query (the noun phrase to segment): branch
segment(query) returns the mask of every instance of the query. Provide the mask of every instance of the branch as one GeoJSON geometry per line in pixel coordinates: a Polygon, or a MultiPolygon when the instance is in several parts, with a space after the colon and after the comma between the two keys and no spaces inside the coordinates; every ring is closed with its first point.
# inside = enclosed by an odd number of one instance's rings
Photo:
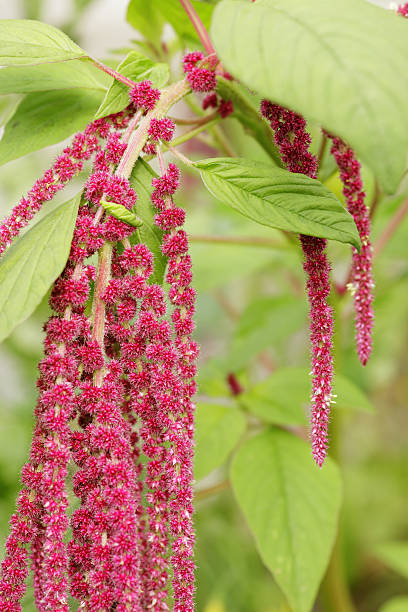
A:
{"type": "Polygon", "coordinates": [[[216,52],[213,46],[208,33],[197,12],[191,2],[191,0],[179,0],[189,18],[199,37],[208,55],[216,55],[216,52]]]}
{"type": "Polygon", "coordinates": [[[393,217],[379,238],[374,246],[373,251],[373,257],[378,257],[384,248],[387,243],[391,238],[402,221],[408,212],[408,197],[398,209],[393,217]]]}

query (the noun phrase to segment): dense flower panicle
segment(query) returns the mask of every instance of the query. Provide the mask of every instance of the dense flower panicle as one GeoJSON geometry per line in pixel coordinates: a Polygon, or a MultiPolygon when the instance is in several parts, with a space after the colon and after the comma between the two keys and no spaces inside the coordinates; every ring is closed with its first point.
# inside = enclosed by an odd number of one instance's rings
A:
{"type": "MultiPolygon", "coordinates": [[[[31,544],[31,555],[37,608],[43,612],[53,610],[68,611],[67,594],[67,567],[68,559],[64,538],[68,525],[67,510],[68,502],[65,483],[70,456],[71,434],[69,423],[75,412],[75,389],[79,377],[77,349],[90,332],[88,322],[83,312],[91,276],[84,272],[83,260],[89,251],[85,248],[82,260],[69,261],[65,270],[55,285],[49,302],[57,314],[52,316],[45,327],[46,335],[44,343],[45,355],[39,366],[40,376],[38,383],[40,394],[35,412],[36,422],[29,462],[22,468],[22,480],[24,487],[19,497],[18,511],[13,520],[18,521],[20,535],[17,541],[13,529],[7,545],[7,555],[2,567],[2,581],[0,589],[0,609],[21,609],[19,602],[24,591],[23,583],[17,584],[9,569],[17,562],[21,563],[21,536],[25,537],[24,543],[31,544]],[[7,589],[12,584],[12,596],[8,595],[7,589]]],[[[74,231],[73,245],[83,238],[80,232],[74,231]]],[[[27,566],[19,573],[24,580],[27,566]]],[[[76,230],[80,225],[82,216],[78,215],[76,230]]]]}
{"type": "Polygon", "coordinates": [[[122,371],[116,362],[111,362],[103,382],[99,388],[88,381],[82,385],[82,392],[78,401],[82,422],[87,423],[82,434],[76,434],[74,442],[74,459],[80,468],[74,477],[74,492],[81,500],[81,507],[72,514],[73,539],[70,545],[70,570],[72,595],[82,601],[84,609],[92,611],[110,608],[115,605],[116,609],[140,611],[139,560],[137,545],[137,533],[136,510],[139,500],[136,490],[136,474],[132,459],[130,438],[131,430],[121,411],[124,389],[120,376],[122,371]]]}
{"type": "MultiPolygon", "coordinates": [[[[89,294],[91,281],[95,279],[94,267],[84,262],[103,245],[110,219],[97,222],[95,217],[99,201],[94,198],[88,203],[81,203],[76,221],[69,258],[65,269],[54,285],[50,299],[50,304],[55,313],[45,326],[44,357],[39,366],[40,376],[38,383],[40,394],[35,412],[36,422],[29,462],[22,468],[23,489],[19,496],[17,512],[12,518],[11,531],[6,547],[6,557],[3,563],[0,585],[0,610],[21,610],[20,601],[25,589],[24,582],[28,568],[28,554],[24,547],[30,544],[36,603],[39,611],[67,611],[68,555],[64,539],[68,524],[66,511],[68,504],[65,482],[72,443],[70,424],[78,409],[77,389],[81,376],[85,380],[104,364],[102,350],[92,339],[89,321],[84,313],[89,294]]],[[[107,165],[101,195],[118,201],[126,207],[132,207],[137,198],[127,181],[108,174],[124,149],[117,136],[111,134],[104,152],[107,165]]],[[[126,568],[136,576],[128,557],[122,559],[115,548],[111,555],[121,569],[114,582],[115,602],[120,602],[123,598],[117,591],[125,593],[128,577],[126,568]]],[[[92,125],[92,135],[96,129],[106,138],[111,127],[105,122],[99,120],[92,125]]],[[[82,150],[85,141],[82,136],[74,139],[72,150],[82,150]]],[[[121,127],[126,126],[127,116],[116,117],[115,123],[121,127]]],[[[135,520],[130,509],[130,516],[124,515],[127,527],[135,520]]],[[[115,518],[117,526],[121,524],[122,503],[115,518]]],[[[71,573],[72,588],[75,592],[75,576],[71,573]]],[[[117,232],[120,236],[127,235],[128,226],[125,231],[117,232]]],[[[116,493],[123,502],[121,487],[116,493]]],[[[94,187],[98,181],[95,177],[89,188],[94,187]]],[[[120,555],[129,549],[123,544],[120,555]]],[[[127,595],[127,603],[134,595],[127,595]]]]}
{"type": "Polygon", "coordinates": [[[83,132],[76,134],[71,145],[65,149],[50,169],[45,172],[42,178],[38,179],[26,197],[22,198],[18,204],[0,226],[0,255],[5,251],[12,241],[29,222],[40,209],[45,202],[52,199],[57,192],[65,187],[67,183],[82,170],[84,164],[99,147],[99,138],[106,138],[110,128],[109,119],[93,121],[83,132]]]}
{"type": "MultiPolygon", "coordinates": [[[[152,201],[157,211],[154,222],[164,231],[162,251],[168,259],[168,299],[173,311],[167,315],[164,288],[151,282],[154,265],[152,252],[143,244],[131,245],[128,239],[135,229],[104,212],[101,200],[114,202],[131,211],[138,200],[128,181],[114,173],[126,147],[120,135],[135,107],[146,112],[154,107],[160,95],[147,80],[130,91],[132,103],[123,113],[92,123],[55,162],[4,226],[5,248],[34,212],[82,167],[83,162],[95,153],[94,165],[80,203],[67,264],[53,286],[49,302],[53,313],[45,326],[44,356],[39,366],[39,396],[35,412],[35,427],[29,460],[22,470],[23,486],[13,518],[0,580],[0,611],[20,611],[30,559],[37,608],[42,612],[68,612],[68,591],[87,612],[106,610],[158,612],[168,610],[170,562],[173,576],[174,611],[192,612],[194,590],[192,472],[195,381],[198,347],[191,339],[195,301],[187,235],[182,228],[186,211],[175,206],[172,197],[179,184],[179,169],[172,163],[153,183],[152,201]],[[72,539],[67,546],[64,539],[69,525],[66,480],[70,460],[78,467],[73,479],[73,492],[81,502],[71,517],[72,539]],[[87,261],[108,242],[114,242],[112,262],[98,271],[87,261]],[[93,316],[88,313],[94,281],[93,316]],[[99,138],[107,139],[103,150],[99,144],[99,138]],[[102,328],[95,323],[102,318],[102,328]]],[[[169,118],[151,120],[147,145],[153,147],[172,138],[175,126],[169,118]]],[[[185,64],[202,86],[215,77],[211,69],[197,67],[203,56],[196,52],[185,64]]],[[[228,102],[223,112],[230,113],[228,102]]]]}
{"type": "MultiPolygon", "coordinates": [[[[301,235],[301,243],[305,259],[304,268],[307,275],[307,286],[310,309],[310,322],[312,361],[312,396],[311,435],[313,456],[318,466],[322,466],[327,453],[328,439],[327,435],[332,393],[333,363],[332,351],[333,313],[327,302],[330,291],[329,275],[330,267],[325,253],[326,241],[320,238],[301,235]]],[[[275,134],[275,141],[280,150],[283,162],[291,172],[303,173],[314,179],[317,175],[317,160],[308,150],[311,140],[310,136],[306,131],[306,123],[303,117],[289,110],[272,103],[264,99],[261,104],[261,111],[264,117],[268,119],[275,134]]]]}
{"type": "Polygon", "coordinates": [[[365,195],[361,178],[360,164],[356,158],[352,149],[348,147],[338,138],[333,138],[331,151],[338,165],[343,186],[343,192],[346,199],[348,209],[356,224],[362,244],[360,253],[352,246],[352,258],[351,281],[354,297],[356,324],[356,337],[358,354],[362,365],[366,365],[372,350],[372,331],[374,314],[372,308],[374,284],[372,274],[372,247],[370,241],[370,221],[369,212],[365,202],[365,195]]]}
{"type": "Polygon", "coordinates": [[[171,379],[171,365],[163,360],[164,356],[168,359],[171,354],[171,337],[169,324],[163,318],[166,311],[163,289],[147,282],[153,270],[153,256],[146,246],[139,244],[126,248],[122,254],[115,253],[112,267],[113,275],[103,297],[106,304],[108,315],[107,352],[113,353],[116,345],[123,374],[128,382],[127,392],[130,399],[123,404],[123,410],[130,424],[139,424],[139,432],[132,431],[131,439],[136,473],[140,475],[141,470],[139,441],[147,460],[144,482],[138,480],[137,490],[140,497],[144,487],[147,505],[144,509],[139,501],[136,510],[138,525],[138,545],[141,561],[140,573],[141,583],[140,603],[143,610],[167,610],[168,557],[169,537],[165,466],[167,453],[165,435],[167,428],[167,416],[161,412],[158,398],[165,388],[165,381],[171,379]]]}
{"type": "Polygon", "coordinates": [[[194,608],[194,562],[193,558],[194,534],[192,517],[193,513],[193,467],[192,469],[194,422],[194,406],[192,398],[196,390],[194,380],[198,347],[191,339],[194,326],[193,321],[195,301],[195,291],[189,286],[192,280],[191,267],[191,260],[188,254],[188,242],[186,233],[179,228],[184,220],[183,211],[175,206],[172,196],[177,188],[179,181],[179,172],[175,164],[169,164],[168,168],[159,179],[153,179],[152,203],[160,210],[155,222],[161,227],[166,227],[161,251],[168,257],[168,270],[166,279],[170,286],[169,296],[173,309],[171,316],[174,331],[173,376],[160,383],[163,389],[167,385],[171,392],[169,396],[163,396],[164,407],[168,416],[168,427],[166,438],[171,443],[167,452],[166,465],[167,488],[169,499],[169,515],[170,533],[172,537],[172,553],[174,608],[175,612],[191,612],[194,608]],[[164,214],[167,221],[163,225],[164,214]]]}

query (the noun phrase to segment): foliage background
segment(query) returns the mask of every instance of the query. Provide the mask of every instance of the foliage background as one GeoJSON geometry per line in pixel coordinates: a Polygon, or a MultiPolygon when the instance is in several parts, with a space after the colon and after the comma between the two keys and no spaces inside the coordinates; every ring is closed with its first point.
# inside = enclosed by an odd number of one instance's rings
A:
{"type": "MultiPolygon", "coordinates": [[[[368,396],[375,412],[344,411],[337,423],[345,493],[343,518],[344,536],[342,543],[348,577],[358,611],[374,612],[393,595],[408,595],[408,571],[394,572],[384,561],[380,547],[389,540],[408,541],[407,484],[408,480],[407,409],[408,385],[408,263],[406,241],[408,222],[407,216],[373,267],[376,281],[374,353],[367,368],[361,369],[354,352],[351,300],[347,295],[337,306],[336,370],[355,382],[368,396]]],[[[193,236],[243,236],[274,239],[280,248],[194,242],[195,285],[198,290],[197,337],[202,347],[200,387],[201,396],[229,397],[225,376],[239,364],[236,371],[243,387],[266,378],[273,369],[290,366],[308,367],[308,323],[300,249],[289,245],[276,231],[259,226],[223,206],[206,193],[193,175],[185,173],[181,198],[189,213],[189,230],[193,236]],[[258,304],[256,318],[243,327],[242,313],[258,304]],[[258,317],[263,317],[264,328],[259,335],[258,317]]],[[[289,609],[270,573],[263,567],[243,518],[229,489],[198,500],[196,517],[198,581],[197,607],[200,612],[282,612],[289,609]]],[[[0,348],[0,542],[4,541],[18,486],[19,474],[30,444],[37,363],[41,357],[42,325],[48,312],[45,300],[31,318],[19,326],[0,348]]],[[[127,45],[136,34],[124,20],[127,3],[123,0],[89,2],[83,13],[75,15],[75,3],[28,0],[18,3],[0,2],[0,17],[36,17],[65,29],[83,48],[102,57],[110,50],[127,45]]],[[[4,215],[54,158],[62,143],[0,167],[0,215],[4,215]]],[[[373,229],[374,243],[408,192],[408,184],[403,184],[398,195],[380,198],[376,210],[373,229]]],[[[242,132],[234,120],[228,120],[224,127],[235,151],[255,159],[263,159],[264,152],[242,132]]],[[[350,249],[337,243],[329,245],[334,268],[333,277],[340,282],[346,274],[350,249]]],[[[207,489],[225,480],[225,466],[207,476],[198,489],[207,489]]],[[[368,170],[364,170],[369,201],[373,198],[374,180],[368,170]]],[[[197,143],[187,150],[193,157],[210,153],[197,143]]],[[[339,195],[340,184],[335,176],[329,186],[339,195]]],[[[78,189],[76,183],[60,197],[64,200],[78,189]]],[[[35,610],[28,595],[24,610],[35,610]]]]}

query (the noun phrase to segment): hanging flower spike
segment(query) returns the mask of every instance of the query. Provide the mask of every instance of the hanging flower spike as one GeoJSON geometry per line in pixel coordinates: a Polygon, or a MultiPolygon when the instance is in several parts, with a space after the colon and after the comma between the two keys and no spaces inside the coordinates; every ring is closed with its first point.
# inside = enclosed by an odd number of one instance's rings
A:
{"type": "MultiPolygon", "coordinates": [[[[326,240],[301,234],[301,243],[305,259],[303,266],[308,278],[307,286],[310,309],[310,333],[312,357],[312,395],[311,436],[313,457],[320,468],[323,464],[327,453],[328,441],[328,423],[332,398],[333,359],[332,354],[333,312],[326,302],[330,292],[329,274],[330,268],[325,252],[326,240]]],[[[263,99],[261,105],[261,112],[269,121],[275,135],[275,141],[280,151],[282,159],[289,171],[301,173],[316,179],[317,173],[317,159],[307,150],[312,140],[306,130],[306,123],[302,116],[263,99]]]]}
{"type": "Polygon", "coordinates": [[[184,230],[178,229],[184,222],[185,215],[183,210],[175,206],[172,197],[179,184],[179,169],[170,163],[166,172],[160,151],[159,158],[162,176],[153,180],[152,202],[160,212],[155,219],[157,225],[165,230],[162,247],[162,251],[168,258],[168,268],[166,279],[170,286],[169,297],[173,306],[172,319],[175,337],[174,344],[177,354],[177,363],[176,372],[179,382],[173,390],[170,398],[162,398],[167,401],[170,418],[168,432],[169,448],[167,462],[167,474],[170,499],[169,503],[170,515],[170,532],[172,536],[172,554],[174,605],[175,612],[191,612],[194,608],[194,568],[193,551],[195,538],[192,518],[193,512],[193,470],[192,463],[193,453],[194,411],[195,407],[192,398],[196,390],[194,379],[196,372],[195,362],[198,355],[198,346],[190,339],[194,328],[195,292],[190,286],[192,275],[187,236],[184,230]]]}
{"type": "Polygon", "coordinates": [[[360,236],[362,246],[360,253],[352,246],[352,258],[351,281],[353,289],[355,311],[357,351],[362,365],[366,365],[372,350],[372,329],[374,316],[372,306],[373,296],[372,292],[374,285],[372,274],[372,247],[370,241],[370,221],[369,212],[365,203],[365,195],[363,188],[360,171],[360,164],[356,158],[352,149],[348,147],[339,139],[333,137],[331,152],[335,159],[340,172],[340,177],[343,184],[343,193],[346,199],[347,207],[355,222],[360,236]]]}
{"type": "Polygon", "coordinates": [[[48,611],[54,610],[67,611],[67,554],[64,538],[68,523],[66,512],[68,503],[65,484],[71,444],[69,423],[75,410],[75,389],[79,376],[76,349],[82,335],[89,333],[88,323],[83,314],[84,305],[89,295],[89,285],[93,270],[82,263],[89,250],[79,248],[78,242],[83,240],[81,207],[77,218],[70,258],[63,273],[56,283],[51,295],[50,304],[55,312],[46,325],[45,356],[40,365],[40,377],[38,381],[40,395],[35,413],[36,422],[29,462],[22,468],[23,489],[19,496],[18,511],[12,520],[12,531],[6,546],[7,554],[2,566],[2,580],[0,584],[0,610],[20,610],[20,601],[25,589],[23,582],[26,574],[25,557],[21,544],[32,543],[31,550],[36,603],[39,610],[48,611]],[[14,568],[19,565],[18,582],[14,568]],[[18,537],[14,527],[18,527],[18,537]]]}
{"type": "Polygon", "coordinates": [[[84,162],[90,158],[92,154],[100,148],[98,138],[106,138],[110,129],[109,118],[104,118],[89,124],[84,131],[75,135],[71,146],[66,148],[57,159],[51,168],[46,171],[41,179],[37,180],[27,196],[22,198],[17,206],[13,209],[11,214],[4,220],[0,227],[0,255],[5,251],[12,241],[29,222],[40,209],[45,202],[51,200],[58,191],[63,189],[70,180],[82,170],[84,162]]]}

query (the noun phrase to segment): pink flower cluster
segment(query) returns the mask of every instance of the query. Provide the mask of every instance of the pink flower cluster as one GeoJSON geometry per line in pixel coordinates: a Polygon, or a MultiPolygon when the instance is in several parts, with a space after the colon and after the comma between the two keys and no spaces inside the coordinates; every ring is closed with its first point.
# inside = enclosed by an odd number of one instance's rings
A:
{"type": "Polygon", "coordinates": [[[185,214],[183,209],[176,207],[172,197],[179,184],[179,170],[171,163],[165,171],[161,159],[162,176],[153,180],[152,202],[158,211],[155,219],[156,223],[164,232],[162,251],[168,258],[168,267],[166,279],[170,287],[169,299],[173,307],[171,316],[174,332],[173,344],[174,348],[173,362],[174,380],[165,381],[169,393],[163,395],[164,406],[168,406],[168,414],[166,438],[170,444],[165,461],[165,470],[167,485],[169,524],[172,546],[173,588],[175,604],[174,608],[175,612],[188,612],[193,610],[194,582],[194,569],[193,552],[194,542],[192,493],[193,467],[194,404],[192,398],[196,391],[195,377],[198,346],[191,338],[194,327],[195,291],[191,286],[192,276],[192,263],[188,251],[188,240],[185,231],[179,228],[184,224],[185,214]]]}
{"type": "MultiPolygon", "coordinates": [[[[93,170],[85,186],[66,267],[51,289],[50,305],[54,313],[45,326],[44,357],[40,364],[39,395],[30,459],[22,470],[23,487],[11,525],[0,581],[0,611],[19,612],[31,558],[36,605],[41,612],[68,612],[68,590],[83,610],[153,611],[168,610],[170,565],[172,566],[174,611],[192,612],[194,583],[192,504],[193,421],[197,346],[192,340],[195,293],[191,286],[192,274],[186,233],[182,230],[186,212],[174,205],[172,197],[179,183],[179,171],[173,164],[153,181],[152,201],[157,211],[155,222],[163,231],[162,252],[168,259],[167,281],[172,312],[167,315],[164,288],[149,281],[154,269],[153,255],[144,244],[131,244],[133,227],[105,213],[99,202],[103,199],[133,210],[138,198],[127,180],[114,172],[127,148],[120,130],[126,126],[128,117],[109,119],[118,131],[93,123],[86,131],[90,154],[95,153],[93,170]],[[79,503],[69,520],[66,482],[70,465],[76,466],[72,489],[79,503]],[[88,261],[96,252],[103,253],[106,245],[112,245],[112,258],[100,265],[98,275],[88,261]],[[103,150],[97,142],[95,129],[107,140],[103,150]],[[65,544],[69,521],[73,532],[71,542],[65,544]],[[103,322],[101,335],[96,320],[103,322]],[[87,314],[92,299],[92,315],[87,314]]],[[[147,141],[153,146],[172,137],[175,125],[167,118],[151,120],[147,141]]],[[[158,98],[147,82],[138,84],[131,95],[135,106],[147,112],[158,98]]],[[[73,141],[79,147],[80,136],[73,141]]]]}
{"type": "Polygon", "coordinates": [[[216,88],[216,78],[214,70],[204,66],[205,60],[204,56],[201,52],[195,51],[184,56],[183,61],[183,68],[187,79],[193,91],[202,92],[210,92],[216,88]]]}
{"type": "Polygon", "coordinates": [[[404,17],[408,17],[408,1],[407,3],[399,5],[398,9],[397,10],[398,14],[399,14],[404,17]]]}
{"type": "Polygon", "coordinates": [[[372,350],[372,329],[374,316],[372,307],[373,295],[372,291],[374,286],[372,274],[372,249],[370,241],[370,221],[369,212],[365,203],[365,196],[360,171],[360,164],[356,158],[352,149],[348,147],[338,138],[332,138],[333,144],[331,150],[340,171],[340,175],[343,185],[343,192],[346,199],[348,210],[352,215],[358,229],[362,245],[360,254],[353,246],[352,253],[353,259],[350,280],[352,284],[356,317],[356,330],[357,350],[362,365],[366,365],[372,350]]]}
{"type": "MultiPolygon", "coordinates": [[[[305,259],[304,268],[307,275],[307,286],[310,309],[310,332],[312,356],[312,375],[313,379],[311,427],[312,453],[317,465],[321,467],[326,457],[328,444],[328,423],[332,398],[333,359],[332,352],[333,316],[331,307],[326,303],[330,292],[330,284],[329,280],[330,266],[325,253],[326,240],[301,234],[301,243],[305,259]]],[[[275,134],[275,141],[281,153],[282,159],[289,171],[305,174],[313,178],[317,177],[317,160],[308,150],[311,140],[306,130],[306,123],[303,117],[268,101],[264,100],[261,105],[261,111],[264,117],[268,119],[275,134]]]]}

